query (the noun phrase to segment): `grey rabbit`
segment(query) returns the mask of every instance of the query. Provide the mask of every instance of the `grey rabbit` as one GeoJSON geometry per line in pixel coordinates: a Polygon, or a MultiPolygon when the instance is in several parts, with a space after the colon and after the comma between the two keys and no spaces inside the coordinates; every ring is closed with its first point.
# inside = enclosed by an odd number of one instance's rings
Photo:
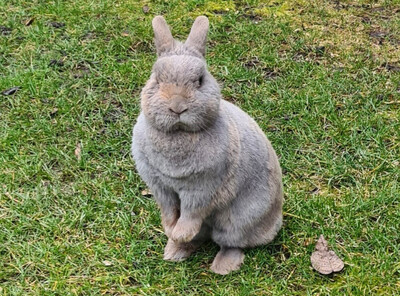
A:
{"type": "Polygon", "coordinates": [[[210,21],[204,16],[197,17],[187,39],[184,43],[174,40],[163,16],[156,16],[152,21],[158,58],[153,67],[151,75],[141,93],[141,112],[133,129],[132,152],[138,172],[152,192],[161,212],[162,224],[168,239],[164,252],[164,260],[180,261],[186,258],[204,241],[211,239],[221,247],[210,268],[214,273],[225,274],[239,269],[244,260],[243,248],[253,247],[271,242],[281,228],[283,195],[281,171],[277,156],[270,143],[255,121],[241,109],[222,99],[218,83],[207,70],[205,58],[206,39],[210,21]]]}

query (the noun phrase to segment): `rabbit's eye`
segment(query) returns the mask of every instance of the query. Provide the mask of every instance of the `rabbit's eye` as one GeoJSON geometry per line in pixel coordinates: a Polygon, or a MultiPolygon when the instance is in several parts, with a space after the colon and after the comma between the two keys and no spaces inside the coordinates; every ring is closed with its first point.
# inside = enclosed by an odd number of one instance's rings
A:
{"type": "Polygon", "coordinates": [[[200,88],[201,87],[203,83],[203,76],[200,76],[198,80],[198,84],[200,88]]]}

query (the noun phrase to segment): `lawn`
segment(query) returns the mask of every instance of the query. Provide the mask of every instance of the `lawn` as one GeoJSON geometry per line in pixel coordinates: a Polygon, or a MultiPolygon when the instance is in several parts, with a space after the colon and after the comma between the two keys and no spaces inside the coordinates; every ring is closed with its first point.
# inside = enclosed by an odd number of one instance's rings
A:
{"type": "Polygon", "coordinates": [[[0,0],[0,93],[15,87],[20,89],[0,94],[0,295],[348,295],[400,295],[400,289],[400,1],[306,1],[302,0],[240,1],[168,1],[102,0],[50,1],[0,0]],[[224,97],[249,113],[267,134],[279,156],[284,175],[284,226],[272,244],[246,251],[245,263],[240,271],[223,277],[212,273],[208,269],[219,248],[210,242],[184,262],[174,263],[162,261],[163,246],[166,242],[155,201],[141,193],[146,187],[136,172],[130,153],[131,131],[140,110],[139,96],[156,58],[151,21],[158,14],[164,15],[177,39],[185,39],[196,16],[208,15],[210,23],[207,59],[210,71],[221,84],[224,97]],[[345,261],[344,271],[330,276],[322,276],[311,268],[310,257],[319,234],[324,234],[333,250],[345,261]]]}

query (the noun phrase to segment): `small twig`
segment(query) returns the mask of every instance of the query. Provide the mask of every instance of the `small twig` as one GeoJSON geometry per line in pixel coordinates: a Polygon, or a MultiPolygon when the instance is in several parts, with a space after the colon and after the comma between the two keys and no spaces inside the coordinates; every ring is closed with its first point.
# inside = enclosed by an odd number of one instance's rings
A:
{"type": "Polygon", "coordinates": [[[283,212],[284,217],[285,216],[288,216],[304,220],[309,222],[314,223],[319,225],[320,224],[316,221],[301,217],[294,214],[286,213],[288,212],[283,212]]]}
{"type": "Polygon", "coordinates": [[[10,193],[9,192],[5,192],[5,196],[6,196],[13,201],[19,204],[20,203],[22,203],[20,201],[12,197],[10,193]]]}
{"type": "Polygon", "coordinates": [[[289,280],[293,274],[296,269],[295,267],[291,272],[287,278],[287,280],[289,280]]]}

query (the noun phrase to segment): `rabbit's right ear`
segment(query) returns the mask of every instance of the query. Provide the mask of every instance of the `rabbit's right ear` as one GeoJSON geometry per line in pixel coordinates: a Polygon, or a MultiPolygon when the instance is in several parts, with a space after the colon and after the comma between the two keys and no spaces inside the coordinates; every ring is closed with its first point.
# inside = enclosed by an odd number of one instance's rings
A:
{"type": "Polygon", "coordinates": [[[172,50],[174,45],[174,40],[167,24],[165,20],[162,16],[157,16],[153,19],[152,24],[155,36],[155,44],[157,52],[158,56],[159,55],[164,52],[172,50]]]}
{"type": "Polygon", "coordinates": [[[185,44],[198,50],[203,56],[204,57],[205,56],[206,48],[207,35],[209,28],[209,22],[207,17],[203,16],[198,16],[200,17],[197,17],[193,25],[189,35],[185,43],[185,44]]]}

